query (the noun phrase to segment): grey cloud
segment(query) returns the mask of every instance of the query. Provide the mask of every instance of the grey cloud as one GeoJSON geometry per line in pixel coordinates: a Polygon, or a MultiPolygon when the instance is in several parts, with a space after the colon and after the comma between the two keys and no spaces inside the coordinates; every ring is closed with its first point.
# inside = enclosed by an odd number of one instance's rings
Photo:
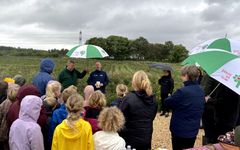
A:
{"type": "Polygon", "coordinates": [[[12,0],[0,0],[0,29],[0,33],[11,40],[18,39],[22,39],[26,41],[40,43],[52,43],[52,47],[59,43],[71,44],[77,42],[79,29],[83,31],[83,36],[84,40],[94,36],[102,36],[106,37],[110,35],[118,35],[125,36],[132,39],[142,36],[146,37],[151,42],[163,42],[168,40],[185,45],[190,48],[199,42],[224,35],[228,33],[236,38],[240,38],[239,22],[237,17],[240,13],[239,7],[240,3],[236,0],[202,0],[200,1],[186,0],[181,1],[177,0],[168,1],[158,0],[114,0],[116,1],[108,0],[101,1],[97,0],[51,0],[47,1],[31,0],[16,1],[12,0]]]}

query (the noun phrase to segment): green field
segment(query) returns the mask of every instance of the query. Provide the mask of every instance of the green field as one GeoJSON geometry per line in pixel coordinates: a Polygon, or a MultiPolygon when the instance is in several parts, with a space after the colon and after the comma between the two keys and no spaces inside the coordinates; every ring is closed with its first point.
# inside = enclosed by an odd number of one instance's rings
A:
{"type": "MultiPolygon", "coordinates": [[[[116,98],[115,89],[116,85],[120,83],[127,84],[131,91],[131,80],[134,73],[139,70],[144,70],[148,74],[152,84],[154,91],[159,99],[159,91],[158,78],[162,75],[162,71],[158,69],[149,69],[148,64],[156,62],[144,61],[126,61],[104,60],[99,60],[102,64],[103,70],[107,72],[108,76],[109,76],[110,82],[106,89],[107,93],[106,95],[108,102],[112,101],[116,98]]],[[[28,83],[31,83],[32,79],[39,69],[39,65],[42,58],[38,57],[28,57],[6,56],[0,56],[0,78],[8,77],[12,77],[17,74],[21,74],[26,78],[28,83]]],[[[80,72],[87,66],[91,72],[95,69],[95,60],[91,59],[76,59],[76,67],[80,72]]],[[[60,72],[65,66],[68,59],[66,56],[62,58],[54,58],[56,65],[53,73],[53,77],[57,79],[57,77],[60,72]]],[[[173,77],[175,81],[175,89],[179,88],[182,84],[179,75],[179,71],[181,66],[178,64],[170,64],[174,67],[173,77]]],[[[83,79],[79,80],[78,89],[81,94],[82,94],[83,89],[86,85],[86,81],[89,75],[88,73],[83,79]]]]}

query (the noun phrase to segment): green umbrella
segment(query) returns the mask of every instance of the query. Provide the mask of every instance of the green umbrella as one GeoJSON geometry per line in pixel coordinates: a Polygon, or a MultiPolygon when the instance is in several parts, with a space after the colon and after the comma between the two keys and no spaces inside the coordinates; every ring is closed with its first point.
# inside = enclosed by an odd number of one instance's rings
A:
{"type": "Polygon", "coordinates": [[[101,47],[93,45],[84,45],[80,46],[76,46],[71,49],[66,55],[73,58],[102,58],[107,57],[109,56],[106,51],[101,48],[101,47]]]}
{"type": "Polygon", "coordinates": [[[198,45],[191,50],[190,51],[190,55],[193,54],[194,54],[205,51],[206,50],[216,49],[223,50],[230,52],[236,55],[240,55],[240,41],[238,41],[226,38],[219,38],[217,39],[212,39],[204,42],[198,45]]]}
{"type": "Polygon", "coordinates": [[[225,50],[221,50],[214,49],[210,50],[207,50],[203,52],[198,53],[191,55],[181,63],[184,65],[187,64],[193,64],[198,63],[210,76],[231,89],[240,95],[240,69],[238,69],[240,65],[240,57],[229,52],[225,50]]]}

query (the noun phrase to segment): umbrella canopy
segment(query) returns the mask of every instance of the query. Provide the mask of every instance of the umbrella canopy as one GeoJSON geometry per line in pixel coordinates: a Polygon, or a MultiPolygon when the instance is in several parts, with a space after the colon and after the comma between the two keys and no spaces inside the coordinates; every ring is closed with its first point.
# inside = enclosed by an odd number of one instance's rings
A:
{"type": "Polygon", "coordinates": [[[170,65],[166,64],[150,64],[149,67],[152,68],[158,68],[156,69],[166,70],[173,71],[173,69],[170,65]]]}
{"type": "Polygon", "coordinates": [[[106,51],[101,48],[101,47],[93,45],[83,45],[81,46],[76,46],[71,49],[66,55],[73,58],[102,58],[110,56],[106,53],[106,51]]]}
{"type": "Polygon", "coordinates": [[[240,56],[240,41],[238,41],[226,38],[219,38],[217,39],[212,39],[204,42],[198,45],[191,50],[190,51],[190,55],[205,51],[206,50],[214,49],[218,49],[225,50],[234,54],[240,56]]]}
{"type": "Polygon", "coordinates": [[[240,69],[238,69],[238,66],[240,66],[240,57],[231,53],[227,51],[223,50],[211,49],[213,50],[207,50],[203,52],[198,53],[191,55],[181,63],[184,65],[187,64],[193,64],[197,62],[210,76],[228,87],[240,95],[240,69]]]}

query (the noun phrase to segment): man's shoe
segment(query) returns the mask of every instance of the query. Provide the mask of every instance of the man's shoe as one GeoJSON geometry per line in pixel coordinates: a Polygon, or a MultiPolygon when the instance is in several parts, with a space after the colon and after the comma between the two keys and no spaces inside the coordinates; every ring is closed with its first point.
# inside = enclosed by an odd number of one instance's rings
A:
{"type": "Polygon", "coordinates": [[[169,113],[167,113],[166,112],[165,117],[169,117],[169,113]]]}

